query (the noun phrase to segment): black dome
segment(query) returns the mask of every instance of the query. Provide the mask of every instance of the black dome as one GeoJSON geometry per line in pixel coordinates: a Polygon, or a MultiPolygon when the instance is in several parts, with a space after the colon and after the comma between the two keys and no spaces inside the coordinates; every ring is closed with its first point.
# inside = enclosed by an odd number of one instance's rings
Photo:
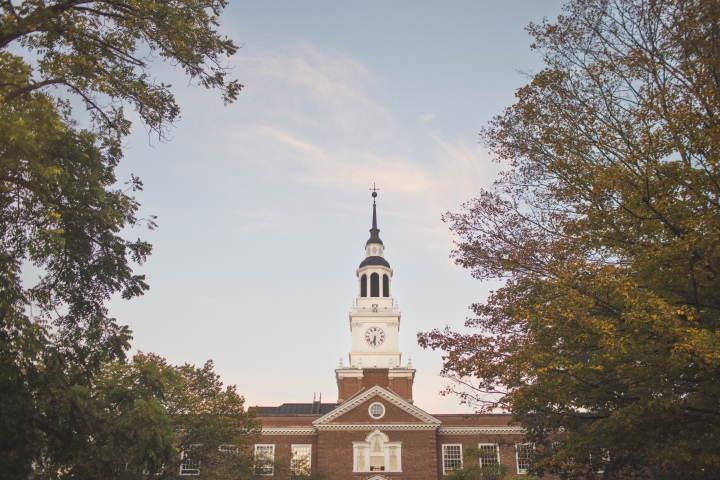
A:
{"type": "Polygon", "coordinates": [[[369,256],[364,259],[360,264],[359,268],[370,265],[380,265],[385,267],[390,268],[390,264],[382,257],[378,256],[369,256]]]}

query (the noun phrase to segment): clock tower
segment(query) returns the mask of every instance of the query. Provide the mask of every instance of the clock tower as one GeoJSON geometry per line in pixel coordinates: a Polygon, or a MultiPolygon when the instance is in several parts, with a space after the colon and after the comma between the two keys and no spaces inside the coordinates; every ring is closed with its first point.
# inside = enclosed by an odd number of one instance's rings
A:
{"type": "Polygon", "coordinates": [[[402,357],[398,342],[401,316],[397,303],[392,294],[392,281],[393,271],[385,257],[385,247],[379,236],[380,231],[377,226],[376,198],[378,193],[373,188],[373,215],[370,236],[365,246],[365,258],[356,270],[357,284],[357,297],[353,302],[349,317],[349,323],[351,334],[351,350],[349,354],[349,366],[345,367],[341,358],[340,365],[336,372],[339,394],[338,404],[345,401],[361,390],[377,385],[391,389],[404,398],[412,402],[412,386],[415,372],[409,361],[406,367],[401,366],[402,357]]]}

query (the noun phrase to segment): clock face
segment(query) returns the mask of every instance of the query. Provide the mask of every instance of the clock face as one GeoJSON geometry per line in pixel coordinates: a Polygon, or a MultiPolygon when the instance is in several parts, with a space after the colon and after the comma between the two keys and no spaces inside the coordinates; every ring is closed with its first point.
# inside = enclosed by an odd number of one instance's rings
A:
{"type": "Polygon", "coordinates": [[[371,346],[375,347],[379,346],[383,344],[385,339],[385,332],[381,328],[377,327],[370,327],[365,333],[365,339],[367,343],[371,346]]]}

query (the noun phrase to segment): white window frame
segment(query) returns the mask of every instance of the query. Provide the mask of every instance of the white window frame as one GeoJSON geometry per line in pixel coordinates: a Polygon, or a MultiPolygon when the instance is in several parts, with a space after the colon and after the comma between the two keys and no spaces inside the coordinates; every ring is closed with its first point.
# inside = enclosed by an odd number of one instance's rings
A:
{"type": "MultiPolygon", "coordinates": [[[[184,476],[195,476],[199,475],[200,461],[196,459],[197,463],[197,468],[184,468],[184,464],[183,462],[188,454],[188,450],[190,450],[194,447],[199,447],[200,445],[193,444],[191,445],[187,445],[185,449],[181,450],[179,471],[179,475],[184,476]]],[[[192,457],[190,454],[190,459],[192,462],[192,457]]]]}
{"type": "MultiPolygon", "coordinates": [[[[497,456],[497,462],[496,464],[500,465],[500,456],[499,445],[495,443],[478,443],[478,448],[482,450],[482,447],[489,446],[493,446],[496,452],[497,456]]],[[[480,460],[480,467],[483,467],[482,461],[482,457],[480,460]]]]}
{"type": "Polygon", "coordinates": [[[398,473],[402,472],[402,442],[391,442],[385,434],[376,429],[376,430],[368,435],[365,442],[353,441],[353,472],[363,472],[378,473],[380,472],[370,470],[370,450],[372,439],[375,435],[380,435],[383,441],[384,453],[384,470],[379,471],[383,473],[398,473]],[[390,470],[390,448],[396,448],[397,458],[397,470],[390,470]],[[363,455],[365,467],[362,471],[358,469],[359,448],[363,449],[363,455]]]}
{"type": "MultiPolygon", "coordinates": [[[[601,457],[602,463],[606,464],[610,462],[610,455],[609,451],[605,450],[603,450],[601,457]]],[[[601,468],[603,469],[593,472],[599,474],[603,474],[604,472],[604,467],[601,468]]],[[[593,456],[594,455],[590,454],[590,458],[592,461],[593,456]]]]}
{"type": "Polygon", "coordinates": [[[386,412],[386,408],[385,407],[382,403],[378,402],[373,402],[368,408],[368,413],[370,417],[376,420],[383,418],[386,412]],[[372,412],[373,407],[375,407],[378,406],[382,409],[382,413],[378,416],[374,416],[372,412]]]}
{"type": "MultiPolygon", "coordinates": [[[[255,444],[254,453],[255,458],[257,459],[258,453],[258,447],[270,447],[272,450],[272,454],[267,456],[270,461],[274,461],[275,449],[275,444],[255,444]]],[[[256,475],[263,476],[272,476],[274,473],[274,465],[269,466],[270,473],[257,473],[257,466],[254,466],[254,470],[256,475]]]]}
{"type": "MultiPolygon", "coordinates": [[[[448,471],[455,467],[446,468],[446,447],[459,447],[460,451],[459,464],[462,468],[463,463],[462,458],[463,451],[462,444],[442,444],[442,459],[443,475],[446,475],[448,471]]],[[[457,459],[452,459],[455,460],[457,459]]]]}
{"type": "MultiPolygon", "coordinates": [[[[532,452],[534,452],[534,443],[517,443],[516,445],[515,443],[516,459],[516,469],[518,474],[527,474],[527,468],[521,469],[520,466],[519,447],[522,446],[530,446],[531,453],[532,452]]],[[[532,460],[532,456],[531,455],[530,461],[532,460]]]]}
{"type": "MultiPolygon", "coordinates": [[[[160,467],[159,471],[158,471],[153,474],[154,476],[158,476],[164,473],[164,465],[163,463],[160,467]]],[[[150,475],[150,474],[149,470],[143,470],[142,473],[144,475],[150,475]]]]}
{"type": "MultiPolygon", "coordinates": [[[[295,447],[308,447],[307,460],[307,467],[310,471],[312,467],[312,444],[291,444],[291,468],[294,473],[295,467],[293,464],[295,461],[295,447]]],[[[310,473],[309,471],[306,473],[310,473]]]]}

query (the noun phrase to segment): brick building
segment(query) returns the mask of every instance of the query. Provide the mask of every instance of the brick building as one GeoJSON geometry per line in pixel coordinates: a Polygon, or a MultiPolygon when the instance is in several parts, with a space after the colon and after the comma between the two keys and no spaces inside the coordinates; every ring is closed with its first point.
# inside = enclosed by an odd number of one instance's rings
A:
{"type": "MultiPolygon", "coordinates": [[[[343,366],[343,360],[335,371],[338,389],[338,403],[284,404],[278,407],[258,407],[263,426],[261,443],[255,446],[256,456],[273,459],[284,458],[306,458],[312,469],[319,469],[331,479],[401,479],[428,480],[441,478],[445,472],[462,461],[462,453],[468,446],[476,446],[496,454],[489,462],[499,462],[508,466],[510,475],[525,474],[533,446],[524,444],[522,428],[508,425],[509,415],[431,414],[414,405],[412,390],[415,374],[410,361],[403,365],[398,343],[401,315],[392,294],[393,271],[385,257],[385,248],[379,236],[374,198],[371,235],[365,246],[365,257],[356,272],[358,282],[357,293],[349,318],[352,343],[348,366],[343,366]]],[[[273,468],[266,467],[259,473],[272,476],[273,468]]]]}

